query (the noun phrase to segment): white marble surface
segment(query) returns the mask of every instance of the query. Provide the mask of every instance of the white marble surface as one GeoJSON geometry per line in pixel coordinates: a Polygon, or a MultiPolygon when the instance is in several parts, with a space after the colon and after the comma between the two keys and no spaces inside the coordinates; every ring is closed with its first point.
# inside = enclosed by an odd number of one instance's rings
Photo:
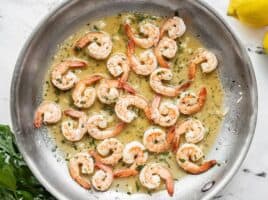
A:
{"type": "MultiPolygon", "coordinates": [[[[217,10],[220,15],[222,15],[238,37],[246,47],[251,49],[249,52],[255,71],[258,85],[259,101],[259,111],[256,131],[254,139],[247,157],[239,171],[223,191],[221,191],[214,199],[239,200],[268,199],[268,177],[257,176],[258,173],[268,173],[268,153],[265,151],[268,146],[268,83],[268,56],[255,53],[256,47],[261,45],[262,38],[266,29],[252,29],[241,24],[236,20],[226,16],[228,0],[204,0],[217,10]]],[[[0,70],[0,123],[10,124],[9,99],[10,99],[9,92],[13,70],[19,53],[25,42],[37,24],[52,10],[65,0],[0,0],[0,53],[1,57],[0,70]]]]}

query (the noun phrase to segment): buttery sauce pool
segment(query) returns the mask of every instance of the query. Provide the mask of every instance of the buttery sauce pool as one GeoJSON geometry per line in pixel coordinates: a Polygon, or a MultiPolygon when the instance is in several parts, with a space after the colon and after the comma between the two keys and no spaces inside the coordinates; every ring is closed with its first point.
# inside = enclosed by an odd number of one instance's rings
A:
{"type": "MultiPolygon", "coordinates": [[[[111,16],[91,22],[87,24],[60,44],[56,53],[52,60],[50,69],[47,74],[43,89],[43,100],[55,101],[64,109],[71,107],[75,108],[71,95],[72,90],[64,92],[59,90],[53,86],[50,80],[50,75],[52,67],[65,59],[72,57],[77,57],[88,61],[89,64],[87,68],[83,69],[74,70],[74,73],[81,79],[91,74],[100,73],[112,79],[106,67],[106,60],[102,61],[97,61],[89,57],[85,51],[77,52],[73,51],[75,42],[89,31],[104,31],[110,34],[113,44],[112,55],[119,52],[126,53],[127,38],[123,26],[125,20],[131,20],[133,28],[137,28],[139,23],[145,20],[151,21],[156,25],[160,26],[166,18],[138,13],[123,13],[113,16],[111,16]]],[[[207,100],[203,109],[192,117],[200,120],[207,130],[204,139],[198,144],[206,155],[215,141],[222,119],[223,89],[218,75],[217,70],[209,74],[202,74],[199,69],[195,79],[189,90],[198,93],[201,87],[205,86],[208,93],[207,100]]],[[[177,39],[178,49],[176,56],[171,61],[171,66],[173,73],[173,79],[167,84],[177,85],[187,79],[188,63],[196,49],[203,46],[196,37],[187,31],[182,38],[177,39]]],[[[58,124],[49,126],[49,131],[57,146],[63,153],[67,162],[75,153],[85,150],[95,148],[100,141],[95,140],[86,134],[80,142],[71,142],[66,140],[61,133],[61,123],[56,123],[58,124]]],[[[129,124],[117,137],[123,144],[136,140],[142,142],[143,134],[145,130],[152,126],[148,121],[142,111],[139,111],[139,117],[129,124]]],[[[169,152],[159,154],[149,153],[149,158],[148,162],[152,161],[164,163],[170,170],[175,180],[179,179],[186,175],[184,171],[180,169],[176,162],[174,154],[169,152]]],[[[129,194],[137,192],[144,192],[151,193],[140,184],[137,175],[136,177],[124,178],[114,180],[111,189],[118,191],[123,191],[129,194]]],[[[140,94],[145,96],[150,102],[155,94],[149,86],[149,77],[140,76],[131,71],[129,77],[128,81],[140,94]]],[[[109,121],[109,126],[113,126],[118,120],[116,117],[113,106],[102,104],[97,99],[92,107],[82,110],[89,116],[95,113],[101,113],[107,116],[109,121]]],[[[123,168],[128,167],[121,162],[114,168],[123,168]]],[[[136,48],[136,55],[144,50],[136,48]]],[[[178,120],[185,118],[181,113],[178,120]]],[[[63,116],[62,121],[68,117],[63,116]]],[[[160,189],[164,188],[163,184],[160,189]]]]}

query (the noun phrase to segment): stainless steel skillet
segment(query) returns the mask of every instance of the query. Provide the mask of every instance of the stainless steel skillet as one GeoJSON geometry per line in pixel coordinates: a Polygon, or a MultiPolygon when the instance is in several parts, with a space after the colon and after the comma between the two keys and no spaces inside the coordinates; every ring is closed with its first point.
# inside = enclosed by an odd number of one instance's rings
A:
{"type": "Polygon", "coordinates": [[[99,193],[92,191],[87,191],[78,186],[70,177],[65,163],[58,154],[52,151],[54,144],[46,135],[46,129],[38,130],[34,129],[32,125],[34,111],[40,102],[41,90],[48,64],[59,43],[87,22],[93,19],[125,11],[137,11],[161,15],[173,15],[177,11],[184,19],[188,28],[192,33],[200,35],[200,40],[210,49],[214,51],[219,59],[219,72],[225,92],[225,106],[229,111],[224,120],[217,140],[208,157],[219,160],[221,165],[204,174],[196,176],[188,176],[176,182],[174,199],[210,199],[229,181],[241,164],[249,148],[254,133],[257,115],[257,86],[251,63],[246,52],[224,21],[210,8],[205,4],[199,1],[186,0],[80,0],[72,0],[64,4],[48,16],[33,33],[21,53],[16,65],[11,86],[11,111],[13,128],[19,148],[32,171],[39,180],[53,195],[59,199],[79,200],[90,199],[169,199],[166,191],[154,193],[150,196],[146,194],[137,194],[129,195],[112,191],[108,191],[104,193],[99,193]]]}

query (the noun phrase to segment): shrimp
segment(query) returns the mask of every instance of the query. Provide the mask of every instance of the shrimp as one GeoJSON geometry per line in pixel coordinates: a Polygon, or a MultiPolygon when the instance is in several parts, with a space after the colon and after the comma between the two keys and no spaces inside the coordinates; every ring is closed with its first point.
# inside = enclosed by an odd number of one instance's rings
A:
{"type": "Polygon", "coordinates": [[[98,140],[102,140],[113,137],[117,136],[120,132],[121,133],[124,128],[126,124],[122,122],[120,122],[112,128],[106,129],[108,125],[107,121],[103,115],[97,114],[90,117],[89,118],[87,124],[87,130],[90,135],[91,136],[96,139],[98,140]]]}
{"type": "Polygon", "coordinates": [[[197,51],[195,58],[192,60],[189,67],[188,78],[191,80],[195,78],[196,70],[198,64],[200,64],[203,73],[209,73],[216,69],[218,64],[218,62],[217,58],[215,54],[205,49],[201,48],[200,47],[197,51]]]}
{"type": "Polygon", "coordinates": [[[53,68],[51,75],[51,81],[54,86],[59,89],[65,91],[71,89],[75,84],[78,80],[77,76],[72,72],[71,73],[70,69],[74,69],[86,67],[87,66],[87,62],[86,61],[74,58],[75,59],[65,60],[65,61],[60,63],[53,68]]]}
{"type": "Polygon", "coordinates": [[[159,187],[161,182],[161,178],[165,180],[166,187],[169,195],[172,196],[173,196],[174,190],[174,183],[172,175],[168,169],[160,163],[151,163],[144,166],[140,173],[139,179],[142,185],[151,190],[151,189],[155,189],[159,187]]]}
{"type": "Polygon", "coordinates": [[[123,89],[130,93],[135,94],[136,91],[126,82],[120,82],[119,80],[115,80],[103,79],[100,83],[97,88],[97,94],[98,98],[102,103],[106,104],[110,104],[115,103],[118,99],[120,95],[120,93],[119,89],[123,89]]]}
{"type": "Polygon", "coordinates": [[[98,60],[103,60],[107,58],[111,52],[112,50],[112,43],[111,38],[109,34],[105,32],[89,32],[83,37],[78,40],[75,45],[75,49],[78,50],[79,50],[87,46],[89,56],[98,60]]]}
{"type": "Polygon", "coordinates": [[[145,113],[146,115],[149,111],[148,103],[147,101],[143,96],[137,95],[124,95],[119,97],[115,105],[115,107],[114,109],[116,114],[118,118],[124,122],[129,123],[134,120],[137,116],[134,112],[128,109],[129,107],[134,106],[138,108],[143,110],[145,113]]]}
{"type": "Polygon", "coordinates": [[[181,123],[177,123],[175,130],[175,138],[173,144],[174,151],[175,150],[177,150],[179,145],[180,137],[183,134],[185,134],[185,138],[187,143],[194,143],[194,144],[199,142],[202,140],[203,140],[205,133],[205,129],[201,121],[191,118],[190,118],[181,123]]]}
{"type": "Polygon", "coordinates": [[[143,137],[143,143],[147,149],[151,152],[159,153],[167,151],[170,147],[173,140],[175,134],[174,132],[174,128],[169,130],[167,134],[166,133],[166,132],[159,128],[155,128],[153,127],[146,130],[143,137]]]}
{"type": "Polygon", "coordinates": [[[90,189],[91,188],[91,184],[89,180],[85,177],[82,177],[81,174],[86,174],[88,175],[93,173],[94,171],[94,161],[90,154],[84,152],[80,153],[77,153],[74,157],[70,159],[69,166],[69,172],[72,178],[80,185],[86,189],[90,189]],[[80,171],[81,169],[81,173],[80,171]]]}
{"type": "Polygon", "coordinates": [[[115,178],[126,178],[132,176],[136,176],[139,172],[135,169],[129,168],[125,168],[127,169],[119,169],[113,172],[115,178]]]}
{"type": "Polygon", "coordinates": [[[115,77],[121,76],[119,80],[123,82],[125,82],[127,81],[130,69],[129,63],[127,58],[125,54],[121,53],[116,53],[118,54],[115,54],[108,59],[107,64],[108,71],[115,77]]]}
{"type": "Polygon", "coordinates": [[[171,97],[175,97],[179,95],[182,91],[188,88],[191,84],[190,80],[178,86],[167,86],[163,85],[162,81],[167,81],[172,79],[172,73],[170,69],[162,68],[158,68],[151,73],[150,78],[150,85],[153,90],[157,93],[166,96],[171,97]]]}
{"type": "Polygon", "coordinates": [[[34,122],[33,123],[35,128],[40,128],[42,124],[42,123],[47,124],[54,124],[61,120],[62,114],[61,109],[59,105],[54,102],[46,101],[45,101],[39,105],[35,112],[34,118],[34,122]]]}
{"type": "Polygon", "coordinates": [[[186,115],[190,115],[198,112],[202,109],[206,101],[207,91],[205,87],[202,87],[200,91],[198,95],[198,96],[194,93],[185,92],[181,94],[179,102],[179,108],[180,112],[186,115]]]}
{"type": "Polygon", "coordinates": [[[102,142],[98,144],[97,149],[97,150],[100,155],[93,151],[90,152],[93,157],[98,161],[104,164],[109,165],[116,165],[122,157],[123,147],[123,145],[118,139],[114,138],[109,138],[102,141],[102,142]],[[100,157],[102,156],[107,156],[105,157],[100,157]]]}
{"type": "Polygon", "coordinates": [[[99,191],[104,191],[108,190],[111,185],[113,181],[113,173],[111,168],[101,163],[97,162],[96,162],[95,166],[98,168],[99,168],[92,177],[92,184],[95,189],[99,191]]]}
{"type": "Polygon", "coordinates": [[[161,39],[164,35],[166,31],[167,31],[169,38],[173,39],[174,40],[180,37],[184,34],[186,30],[186,26],[182,18],[175,16],[173,17],[168,19],[162,26],[160,30],[160,37],[161,39]]]}
{"type": "Polygon", "coordinates": [[[123,151],[123,161],[128,164],[132,164],[133,167],[139,166],[145,164],[148,158],[148,154],[149,153],[145,152],[145,148],[140,142],[136,141],[133,141],[127,144],[126,145],[123,151]]]}
{"type": "Polygon", "coordinates": [[[197,146],[193,144],[189,144],[185,143],[187,144],[183,144],[178,150],[176,154],[176,159],[179,166],[187,172],[193,174],[199,174],[204,172],[208,170],[212,167],[217,163],[216,160],[213,160],[207,161],[203,163],[199,166],[199,165],[192,163],[199,160],[203,157],[203,153],[201,149],[197,146]]]}
{"type": "Polygon", "coordinates": [[[72,97],[75,105],[79,108],[89,108],[94,102],[96,98],[96,93],[95,88],[91,87],[88,87],[91,85],[102,78],[101,76],[97,75],[92,75],[94,76],[90,76],[83,80],[80,80],[76,85],[72,93],[72,97]]]}
{"type": "Polygon", "coordinates": [[[128,43],[127,54],[128,59],[131,67],[136,74],[146,76],[152,73],[157,67],[157,60],[152,50],[147,50],[141,53],[138,59],[135,55],[135,45],[133,41],[131,39],[128,43]]]}
{"type": "Polygon", "coordinates": [[[164,102],[160,105],[161,100],[161,96],[157,95],[156,95],[153,100],[151,104],[150,110],[151,120],[155,123],[159,125],[164,127],[168,127],[174,125],[176,122],[179,116],[179,113],[177,105],[172,104],[174,103],[168,102],[164,102]]]}
{"type": "Polygon", "coordinates": [[[68,140],[73,142],[81,140],[84,135],[86,134],[87,130],[87,125],[86,127],[87,121],[87,117],[85,113],[80,111],[77,111],[73,109],[68,109],[64,111],[64,114],[69,116],[75,119],[78,119],[78,123],[77,128],[74,128],[74,122],[70,120],[64,121],[61,126],[61,130],[64,137],[68,140]]]}
{"type": "Polygon", "coordinates": [[[129,24],[125,24],[125,31],[129,39],[131,40],[138,46],[145,49],[150,48],[158,43],[159,39],[160,31],[158,27],[153,24],[149,23],[144,23],[140,25],[140,33],[147,37],[143,38],[137,37],[133,31],[132,30],[129,24]]]}
{"type": "Polygon", "coordinates": [[[158,62],[161,67],[167,68],[169,67],[169,63],[167,62],[165,58],[170,59],[174,58],[178,49],[176,41],[173,40],[167,37],[163,37],[159,42],[154,51],[156,57],[158,62]]]}

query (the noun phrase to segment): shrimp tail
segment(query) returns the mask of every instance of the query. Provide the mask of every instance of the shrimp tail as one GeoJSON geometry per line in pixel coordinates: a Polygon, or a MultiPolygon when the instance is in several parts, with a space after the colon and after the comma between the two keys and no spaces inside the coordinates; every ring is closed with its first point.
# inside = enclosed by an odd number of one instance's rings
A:
{"type": "Polygon", "coordinates": [[[209,160],[211,161],[207,161],[205,162],[201,165],[195,170],[189,171],[189,173],[194,174],[200,174],[207,171],[208,170],[217,164],[217,161],[215,160],[209,160]]]}
{"type": "Polygon", "coordinates": [[[187,89],[191,86],[192,82],[193,81],[189,80],[183,83],[179,86],[178,86],[176,90],[177,94],[179,94],[187,89]]]}
{"type": "Polygon", "coordinates": [[[131,94],[136,94],[136,90],[130,85],[126,82],[124,81],[125,82],[119,81],[119,88],[121,88],[125,90],[131,94]]]}
{"type": "Polygon", "coordinates": [[[120,122],[115,126],[114,135],[115,136],[122,132],[122,131],[126,126],[127,124],[123,122],[120,122]]]}
{"type": "Polygon", "coordinates": [[[118,170],[114,172],[114,177],[117,178],[124,178],[132,176],[136,176],[138,173],[138,171],[134,169],[120,169],[122,170],[118,170]]]}
{"type": "Polygon", "coordinates": [[[169,64],[161,54],[159,50],[158,51],[157,46],[154,50],[154,52],[156,56],[158,62],[161,67],[165,68],[169,68],[169,64]]]}
{"type": "Polygon", "coordinates": [[[101,163],[101,156],[100,156],[96,153],[97,152],[93,150],[89,150],[88,153],[94,158],[96,163],[101,163]]]}
{"type": "Polygon", "coordinates": [[[63,111],[65,115],[67,115],[74,118],[79,118],[81,116],[81,112],[79,111],[77,111],[71,108],[69,108],[63,111]]]}
{"type": "Polygon", "coordinates": [[[174,140],[175,132],[175,126],[171,127],[168,131],[167,136],[167,142],[168,144],[172,144],[173,140],[174,140]]]}
{"type": "Polygon", "coordinates": [[[200,90],[199,94],[199,98],[198,102],[201,107],[205,104],[207,93],[207,91],[205,87],[204,87],[200,90]]]}
{"type": "Polygon", "coordinates": [[[71,68],[75,68],[86,67],[88,63],[86,61],[80,60],[72,60],[68,61],[65,62],[67,62],[69,67],[71,68]]]}
{"type": "Polygon", "coordinates": [[[84,188],[86,189],[90,189],[91,188],[91,184],[89,180],[85,180],[85,179],[78,175],[80,173],[78,172],[74,169],[70,168],[70,174],[73,179],[80,185],[84,188]]]}
{"type": "Polygon", "coordinates": [[[189,80],[193,80],[195,78],[196,72],[196,64],[192,62],[189,67],[188,74],[188,78],[189,80]]]}
{"type": "Polygon", "coordinates": [[[90,76],[90,77],[86,79],[86,84],[89,85],[90,85],[98,81],[104,77],[100,75],[92,75],[94,76],[90,76]]]}
{"type": "Polygon", "coordinates": [[[90,41],[91,39],[90,34],[88,34],[78,40],[76,43],[74,49],[75,47],[75,50],[79,51],[80,50],[86,46],[90,41]]]}
{"type": "Polygon", "coordinates": [[[42,115],[38,114],[36,114],[34,118],[34,122],[33,123],[35,128],[40,128],[42,124],[42,115]]]}
{"type": "Polygon", "coordinates": [[[127,22],[124,26],[125,31],[128,37],[133,43],[134,45],[133,38],[133,33],[129,24],[127,22]]]}
{"type": "Polygon", "coordinates": [[[169,195],[172,196],[173,196],[174,192],[174,182],[172,178],[170,178],[166,180],[166,187],[169,195]]]}

